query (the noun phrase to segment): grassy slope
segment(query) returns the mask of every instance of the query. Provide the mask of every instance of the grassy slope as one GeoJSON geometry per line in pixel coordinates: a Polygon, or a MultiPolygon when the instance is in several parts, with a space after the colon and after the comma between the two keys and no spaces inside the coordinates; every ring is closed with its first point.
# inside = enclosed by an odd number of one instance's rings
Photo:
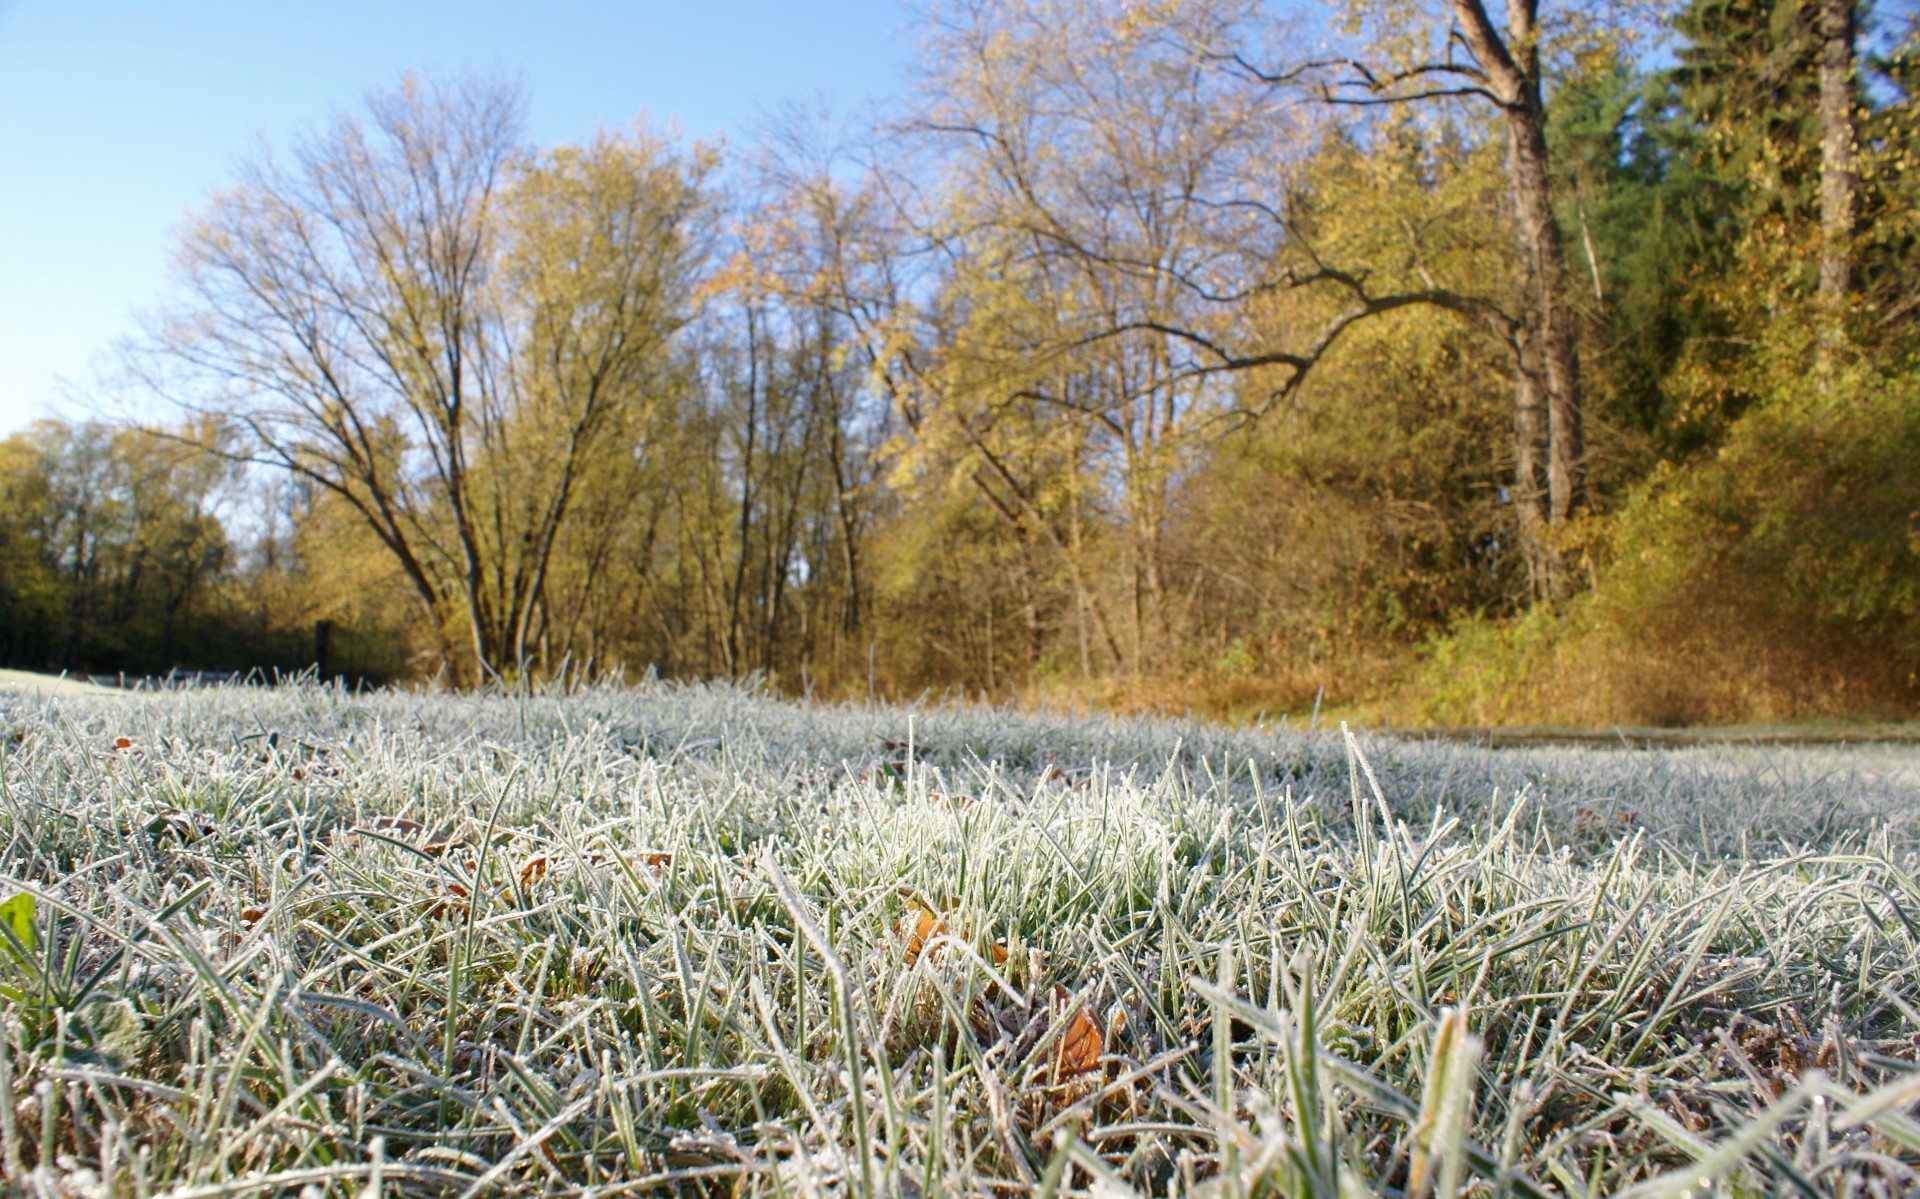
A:
{"type": "Polygon", "coordinates": [[[0,1171],[10,1183],[213,1196],[312,1186],[358,1195],[376,1170],[390,1190],[629,1191],[700,1178],[753,1193],[1086,1188],[1095,1177],[1153,1192],[1282,1183],[1296,1193],[1405,1188],[1413,1158],[1460,1161],[1504,1192],[1610,1193],[1677,1167],[1774,1185],[1894,1180],[1920,1147],[1909,1096],[1868,1114],[1849,1097],[1906,1077],[1915,1057],[1920,755],[1903,748],[1486,751],[1438,744],[1366,742],[1361,770],[1340,737],[965,710],[809,709],[718,688],[661,688],[550,698],[347,697],[310,688],[81,699],[0,692],[1,891],[35,895],[37,952],[7,970],[6,1085],[22,1100],[0,1113],[0,1171]],[[451,835],[452,847],[423,852],[424,834],[375,816],[404,816],[451,835]]]}

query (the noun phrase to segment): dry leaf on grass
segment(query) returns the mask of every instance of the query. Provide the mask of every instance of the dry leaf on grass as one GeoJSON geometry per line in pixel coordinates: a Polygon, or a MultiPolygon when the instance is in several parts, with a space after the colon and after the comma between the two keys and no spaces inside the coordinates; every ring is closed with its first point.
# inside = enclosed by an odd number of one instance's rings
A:
{"type": "MultiPolygon", "coordinates": [[[[618,851],[610,851],[617,857],[631,870],[635,862],[657,877],[663,874],[672,863],[673,855],[670,851],[641,851],[634,855],[632,860],[618,851]]],[[[596,852],[587,854],[585,859],[591,863],[598,864],[607,860],[604,856],[596,852]]]]}
{"type": "Polygon", "coordinates": [[[534,856],[523,862],[518,871],[518,876],[522,887],[528,889],[545,876],[551,864],[549,856],[543,854],[534,856]]]}
{"type": "Polygon", "coordinates": [[[444,830],[436,831],[430,830],[422,823],[408,818],[379,815],[358,831],[370,832],[392,840],[410,844],[421,852],[438,855],[445,852],[451,844],[450,834],[444,830]]]}
{"type": "Polygon", "coordinates": [[[1607,814],[1585,805],[1575,805],[1574,810],[1574,825],[1577,830],[1632,826],[1638,822],[1638,812],[1632,809],[1625,809],[1616,814],[1607,814]]]}
{"type": "MultiPolygon", "coordinates": [[[[913,965],[929,944],[940,938],[954,936],[946,919],[915,899],[910,901],[910,911],[896,924],[896,932],[906,945],[906,964],[913,965]]],[[[1008,962],[1009,952],[1004,944],[996,942],[988,946],[988,956],[995,966],[1008,962]]],[[[947,901],[945,906],[950,913],[958,910],[958,901],[947,901]]]]}
{"type": "MultiPolygon", "coordinates": [[[[542,853],[531,856],[522,863],[518,870],[518,877],[523,888],[529,889],[536,883],[542,880],[556,864],[552,854],[542,853]]],[[[657,875],[672,864],[673,854],[665,851],[644,851],[637,855],[639,864],[657,875]]],[[[592,866],[603,866],[610,860],[608,854],[600,851],[589,851],[581,855],[580,861],[592,866]]]]}
{"type": "Polygon", "coordinates": [[[449,880],[444,886],[441,895],[427,901],[422,913],[429,919],[447,917],[463,920],[469,912],[470,889],[461,883],[449,880]]]}
{"type": "MultiPolygon", "coordinates": [[[[1053,1056],[1052,1082],[1058,1083],[1076,1080],[1081,1076],[1099,1069],[1105,1042],[1100,1029],[1084,1007],[1075,1013],[1067,1028],[1056,1041],[1053,1056]]],[[[1071,1004],[1072,994],[1066,987],[1055,984],[1053,996],[1059,1011],[1064,1011],[1071,1004]]]]}
{"type": "Polygon", "coordinates": [[[147,825],[148,832],[156,836],[167,835],[175,837],[184,842],[194,842],[212,834],[216,827],[214,820],[204,814],[175,807],[166,809],[156,815],[147,825]]]}

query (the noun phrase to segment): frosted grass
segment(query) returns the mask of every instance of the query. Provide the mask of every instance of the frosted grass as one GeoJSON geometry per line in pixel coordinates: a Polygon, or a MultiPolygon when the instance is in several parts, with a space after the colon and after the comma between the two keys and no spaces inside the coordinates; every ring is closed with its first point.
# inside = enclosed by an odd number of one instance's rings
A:
{"type": "Polygon", "coordinates": [[[1899,748],[1493,749],[1163,721],[790,704],[737,688],[655,686],[546,695],[348,695],[311,686],[75,699],[0,693],[0,875],[38,908],[35,952],[8,959],[0,1168],[11,1185],[45,1194],[626,1194],[1385,1193],[1612,1194],[1626,1189],[1905,1193],[1915,1155],[1918,754],[1899,748]],[[923,911],[940,922],[914,947],[902,931],[923,911]]]}

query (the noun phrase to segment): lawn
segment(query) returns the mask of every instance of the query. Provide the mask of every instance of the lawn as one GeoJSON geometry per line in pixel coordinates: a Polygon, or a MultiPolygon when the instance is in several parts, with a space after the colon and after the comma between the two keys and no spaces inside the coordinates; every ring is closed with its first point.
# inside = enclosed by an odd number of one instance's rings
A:
{"type": "Polygon", "coordinates": [[[1920,751],[1900,746],[1495,749],[1165,721],[795,704],[728,687],[651,686],[556,695],[363,695],[306,687],[95,696],[0,690],[0,988],[1,1173],[12,1188],[42,1195],[521,1194],[1488,1194],[1906,1193],[1919,1163],[1920,751]]]}

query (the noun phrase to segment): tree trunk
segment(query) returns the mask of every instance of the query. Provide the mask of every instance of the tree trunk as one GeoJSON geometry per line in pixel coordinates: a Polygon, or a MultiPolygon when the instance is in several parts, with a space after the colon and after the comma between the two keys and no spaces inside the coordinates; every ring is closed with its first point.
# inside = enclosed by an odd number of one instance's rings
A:
{"type": "Polygon", "coordinates": [[[1548,409],[1538,357],[1524,330],[1519,333],[1514,347],[1515,413],[1515,470],[1510,500],[1516,511],[1520,547],[1527,569],[1530,595],[1536,600],[1552,598],[1559,588],[1560,567],[1549,547],[1546,531],[1551,519],[1546,469],[1549,445],[1548,409]]]}
{"type": "MultiPolygon", "coordinates": [[[[1461,33],[1485,72],[1488,88],[1501,107],[1509,135],[1509,170],[1524,277],[1522,337],[1528,343],[1517,379],[1516,429],[1531,426],[1535,392],[1543,389],[1546,420],[1546,522],[1550,526],[1565,522],[1585,505],[1581,386],[1565,252],[1554,210],[1538,49],[1537,0],[1509,0],[1506,38],[1496,30],[1481,0],[1452,0],[1461,33]],[[1528,357],[1538,359],[1538,384],[1526,378],[1528,357]]],[[[1559,597],[1566,577],[1556,549],[1541,536],[1527,551],[1547,568],[1542,582],[1549,597],[1559,597]]],[[[1520,475],[1520,503],[1530,490],[1530,475],[1520,475]]],[[[1516,467],[1530,470],[1524,444],[1516,467]]],[[[1528,522],[1522,517],[1522,538],[1529,537],[1528,522]]]]}
{"type": "Polygon", "coordinates": [[[1852,168],[1854,81],[1853,74],[1854,0],[1819,0],[1821,172],[1821,239],[1818,290],[1823,301],[1834,306],[1852,287],[1852,266],[1849,248],[1853,227],[1855,181],[1852,168]]]}
{"type": "Polygon", "coordinates": [[[1544,118],[1537,81],[1529,78],[1521,103],[1509,109],[1510,163],[1520,243],[1527,280],[1526,297],[1528,323],[1536,343],[1545,386],[1548,432],[1548,503],[1550,523],[1562,523],[1584,504],[1583,439],[1579,373],[1564,248],[1552,204],[1544,118]]]}

